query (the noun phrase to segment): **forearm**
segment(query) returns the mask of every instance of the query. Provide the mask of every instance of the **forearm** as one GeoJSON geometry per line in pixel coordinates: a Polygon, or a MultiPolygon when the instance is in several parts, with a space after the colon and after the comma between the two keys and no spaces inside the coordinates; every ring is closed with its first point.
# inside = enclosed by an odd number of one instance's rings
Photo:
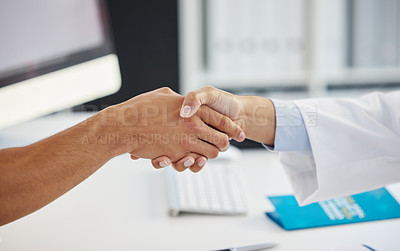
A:
{"type": "Polygon", "coordinates": [[[93,173],[118,152],[118,145],[106,141],[110,137],[108,128],[104,128],[104,113],[99,113],[88,120],[55,135],[33,144],[25,147],[13,148],[0,150],[0,225],[5,224],[28,214],[44,206],[71,189],[93,173]]]}
{"type": "Polygon", "coordinates": [[[238,122],[241,126],[246,134],[246,138],[263,143],[270,145],[274,144],[276,124],[275,111],[274,106],[271,100],[266,98],[255,96],[237,96],[239,101],[242,105],[242,109],[238,122]]]}

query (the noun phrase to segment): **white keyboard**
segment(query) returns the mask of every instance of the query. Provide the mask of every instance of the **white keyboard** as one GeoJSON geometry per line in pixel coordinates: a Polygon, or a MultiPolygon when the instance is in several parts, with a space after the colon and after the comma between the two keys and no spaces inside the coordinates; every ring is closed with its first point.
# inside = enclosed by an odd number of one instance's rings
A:
{"type": "Polygon", "coordinates": [[[198,173],[193,173],[189,170],[180,173],[176,171],[171,167],[167,167],[166,174],[167,187],[169,206],[169,215],[176,216],[183,212],[208,214],[227,214],[231,215],[242,214],[246,214],[247,210],[244,195],[243,186],[240,177],[240,170],[236,167],[231,166],[228,162],[223,163],[219,162],[210,162],[198,173]]]}

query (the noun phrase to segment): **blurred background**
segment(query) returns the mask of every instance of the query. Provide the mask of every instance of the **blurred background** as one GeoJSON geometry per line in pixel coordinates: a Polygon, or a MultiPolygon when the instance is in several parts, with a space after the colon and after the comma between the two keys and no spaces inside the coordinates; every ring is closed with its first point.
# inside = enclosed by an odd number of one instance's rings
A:
{"type": "Polygon", "coordinates": [[[140,93],[164,86],[169,86],[176,91],[184,94],[205,85],[211,85],[238,94],[250,94],[287,99],[330,96],[357,96],[374,91],[388,91],[400,89],[400,0],[167,0],[163,1],[108,1],[117,51],[120,62],[122,78],[122,88],[117,94],[89,103],[104,106],[125,100],[140,93]]]}
{"type": "Polygon", "coordinates": [[[200,0],[196,1],[180,1],[181,15],[180,23],[181,59],[181,87],[184,92],[197,88],[203,84],[210,84],[237,93],[262,95],[286,98],[299,98],[319,96],[327,96],[358,95],[369,91],[380,90],[398,89],[400,82],[400,1],[395,0],[222,0],[200,0]]]}
{"type": "Polygon", "coordinates": [[[122,76],[122,89],[117,94],[93,103],[104,105],[119,102],[138,94],[162,86],[168,86],[183,94],[205,85],[210,85],[239,94],[252,94],[283,98],[300,98],[322,96],[354,96],[373,91],[388,91],[400,88],[400,0],[183,0],[167,0],[158,2],[148,1],[108,1],[117,51],[120,61],[122,76]]]}

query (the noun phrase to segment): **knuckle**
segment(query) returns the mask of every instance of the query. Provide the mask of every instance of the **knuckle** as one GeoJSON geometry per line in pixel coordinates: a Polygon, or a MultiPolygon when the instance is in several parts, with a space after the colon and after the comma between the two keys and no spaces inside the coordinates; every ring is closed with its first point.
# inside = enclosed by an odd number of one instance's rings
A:
{"type": "Polygon", "coordinates": [[[215,90],[213,89],[215,88],[209,85],[207,85],[203,87],[202,90],[206,91],[207,92],[215,90]]]}
{"type": "Polygon", "coordinates": [[[190,91],[189,94],[188,92],[186,96],[191,97],[196,95],[197,94],[193,91],[190,91]]]}
{"type": "Polygon", "coordinates": [[[192,91],[193,92],[189,92],[186,96],[186,99],[190,101],[196,100],[198,96],[197,95],[196,93],[192,91]]]}
{"type": "Polygon", "coordinates": [[[163,87],[160,89],[164,92],[169,93],[167,92],[172,92],[172,89],[169,87],[163,87]]]}
{"type": "Polygon", "coordinates": [[[229,127],[230,123],[229,119],[227,117],[223,116],[222,119],[221,119],[219,124],[220,124],[221,129],[225,129],[229,127]]]}
{"type": "Polygon", "coordinates": [[[230,142],[229,144],[229,139],[224,137],[220,137],[215,145],[218,147],[219,151],[223,152],[227,150],[229,148],[230,142]]]}
{"type": "Polygon", "coordinates": [[[221,146],[223,150],[227,150],[228,149],[230,145],[229,138],[227,135],[224,135],[224,138],[221,143],[221,146]]]}
{"type": "Polygon", "coordinates": [[[235,130],[235,135],[239,135],[243,130],[242,129],[240,126],[235,124],[235,128],[234,132],[235,130]]]}

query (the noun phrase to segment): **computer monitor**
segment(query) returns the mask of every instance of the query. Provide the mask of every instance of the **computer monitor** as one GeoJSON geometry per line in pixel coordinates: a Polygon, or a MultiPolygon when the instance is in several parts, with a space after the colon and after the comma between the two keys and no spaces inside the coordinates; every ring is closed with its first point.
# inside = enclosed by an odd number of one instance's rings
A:
{"type": "Polygon", "coordinates": [[[121,82],[118,60],[113,47],[106,5],[103,0],[13,0],[11,1],[0,1],[0,129],[5,127],[67,108],[104,96],[111,94],[119,90],[121,82]]]}

